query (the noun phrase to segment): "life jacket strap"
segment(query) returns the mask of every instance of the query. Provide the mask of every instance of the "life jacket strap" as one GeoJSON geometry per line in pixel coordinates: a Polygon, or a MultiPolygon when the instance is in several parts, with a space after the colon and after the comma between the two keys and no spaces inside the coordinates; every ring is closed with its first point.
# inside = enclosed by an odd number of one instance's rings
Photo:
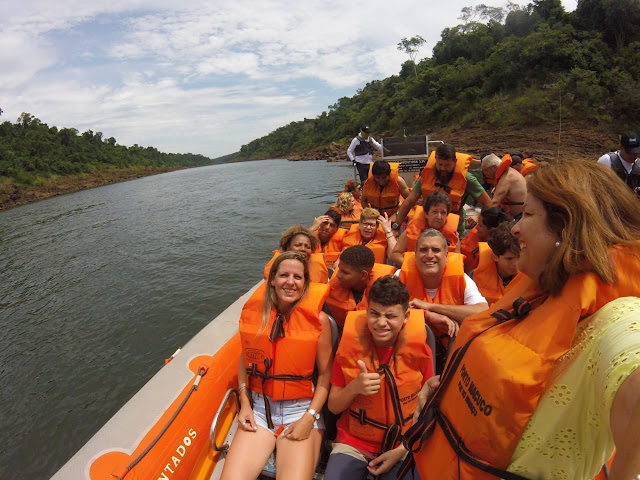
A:
{"type": "Polygon", "coordinates": [[[265,384],[267,380],[288,381],[313,380],[313,375],[301,376],[302,375],[282,374],[272,375],[268,373],[273,364],[273,358],[266,358],[264,361],[265,368],[264,372],[258,370],[256,362],[249,365],[251,367],[246,369],[247,375],[253,377],[262,379],[262,394],[264,402],[265,411],[265,415],[267,419],[267,424],[270,429],[274,428],[271,416],[271,412],[270,403],[265,392],[265,384]]]}
{"type": "MultiPolygon", "coordinates": [[[[438,417],[443,416],[438,408],[440,398],[446,387],[450,382],[461,363],[472,342],[481,335],[489,330],[510,320],[519,320],[525,317],[532,308],[530,303],[520,297],[512,303],[513,311],[501,309],[491,314],[498,321],[474,335],[461,347],[455,349],[441,376],[439,385],[420,413],[417,422],[408,429],[403,438],[403,444],[409,452],[400,469],[397,478],[401,480],[415,465],[414,453],[418,452],[426,440],[433,434],[436,422],[444,430],[438,417]]],[[[466,458],[458,450],[450,440],[449,443],[456,453],[462,460],[479,468],[476,464],[468,462],[466,458]]],[[[525,478],[520,476],[508,477],[504,476],[502,478],[514,480],[525,478]]],[[[508,472],[503,473],[510,475],[515,475],[508,472]]],[[[535,301],[541,300],[537,298],[535,301]]],[[[487,465],[489,464],[481,460],[487,465]]]]}

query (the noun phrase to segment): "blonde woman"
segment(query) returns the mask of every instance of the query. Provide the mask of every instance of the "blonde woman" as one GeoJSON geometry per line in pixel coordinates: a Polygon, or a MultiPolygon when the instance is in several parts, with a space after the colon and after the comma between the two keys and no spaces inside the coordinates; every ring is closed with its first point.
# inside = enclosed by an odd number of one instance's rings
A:
{"type": "Polygon", "coordinates": [[[310,283],[307,260],[302,253],[290,251],[282,254],[274,261],[267,280],[252,295],[243,308],[240,320],[242,351],[239,362],[238,376],[241,407],[238,417],[239,426],[227,456],[222,474],[222,480],[256,479],[273,451],[277,448],[276,470],[278,479],[312,479],[318,459],[324,430],[323,420],[319,413],[328,396],[332,361],[331,336],[328,317],[321,311],[329,291],[328,285],[310,283]],[[317,368],[317,381],[312,383],[313,369],[317,368]]]}

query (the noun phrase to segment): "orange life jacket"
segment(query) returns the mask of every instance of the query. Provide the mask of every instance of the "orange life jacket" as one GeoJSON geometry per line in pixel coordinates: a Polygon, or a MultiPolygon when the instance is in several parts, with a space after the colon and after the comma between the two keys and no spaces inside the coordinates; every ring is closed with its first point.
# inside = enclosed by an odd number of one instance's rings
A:
{"type": "MultiPolygon", "coordinates": [[[[407,235],[407,251],[415,251],[415,246],[418,238],[421,233],[428,228],[426,215],[424,211],[423,207],[417,207],[416,214],[407,226],[406,231],[407,235]]],[[[447,217],[446,222],[441,231],[447,240],[448,244],[448,251],[452,252],[457,248],[458,240],[457,230],[460,217],[456,214],[450,213],[447,217]]]]}
{"type": "Polygon", "coordinates": [[[465,256],[464,265],[465,272],[469,272],[475,269],[478,264],[478,255],[479,251],[478,246],[479,242],[477,226],[474,226],[461,241],[461,253],[465,256]]]}
{"type": "Polygon", "coordinates": [[[415,259],[415,252],[406,252],[399,276],[400,281],[406,285],[410,294],[410,299],[416,298],[430,303],[434,303],[450,305],[464,305],[464,294],[466,286],[466,282],[464,276],[463,257],[460,253],[449,252],[442,279],[436,295],[433,299],[428,295],[417,267],[415,259]]]}
{"type": "MultiPolygon", "coordinates": [[[[387,242],[385,233],[381,225],[378,224],[375,235],[370,241],[364,244],[367,247],[374,253],[376,263],[384,264],[386,260],[387,242]]],[[[343,250],[354,245],[363,245],[363,241],[358,223],[351,225],[351,226],[343,241],[343,250]]]]}
{"type": "Polygon", "coordinates": [[[325,264],[327,267],[332,268],[335,262],[338,258],[343,249],[343,240],[347,233],[346,229],[339,228],[335,233],[323,247],[319,245],[318,249],[323,252],[324,256],[325,264]]]}
{"type": "Polygon", "coordinates": [[[507,154],[500,160],[502,160],[496,171],[495,176],[495,180],[494,182],[497,187],[497,185],[501,177],[510,167],[512,163],[512,159],[510,155],[511,154],[507,154]]]}
{"type": "Polygon", "coordinates": [[[371,172],[373,164],[370,165],[368,178],[365,182],[364,186],[364,190],[368,203],[382,214],[387,213],[389,217],[398,210],[400,193],[398,179],[400,162],[390,162],[391,172],[389,182],[381,190],[379,186],[376,182],[371,172]]]}
{"type": "Polygon", "coordinates": [[[262,313],[267,282],[264,282],[251,296],[243,307],[239,323],[239,328],[242,345],[242,351],[247,371],[250,388],[254,391],[270,396],[272,400],[286,400],[313,397],[312,375],[315,368],[317,344],[322,330],[319,315],[329,293],[329,286],[325,284],[310,283],[308,291],[291,312],[288,320],[282,321],[284,336],[275,336],[278,326],[276,309],[272,308],[268,324],[265,329],[261,331],[262,313]],[[270,341],[271,336],[276,341],[270,341]]]}
{"type": "Polygon", "coordinates": [[[346,386],[359,376],[360,370],[357,360],[362,360],[365,364],[368,372],[376,372],[380,374],[380,389],[376,394],[369,396],[359,395],[355,397],[348,409],[342,413],[341,424],[350,434],[367,442],[380,444],[380,453],[394,448],[398,445],[402,434],[410,427],[417,402],[417,395],[421,388],[424,372],[432,358],[430,349],[426,344],[426,332],[423,312],[419,310],[410,310],[410,317],[398,335],[391,358],[387,364],[380,364],[367,324],[366,312],[349,312],[345,324],[340,344],[336,353],[336,360],[342,369],[346,386]]]}
{"type": "Polygon", "coordinates": [[[359,220],[361,212],[362,212],[362,208],[359,202],[357,202],[359,206],[360,207],[356,207],[354,201],[354,207],[352,211],[350,213],[346,214],[333,205],[332,204],[329,208],[340,213],[342,221],[343,220],[359,220]]]}
{"type": "Polygon", "coordinates": [[[477,286],[480,292],[485,298],[490,306],[502,297],[506,288],[501,277],[499,276],[497,266],[493,258],[493,252],[486,242],[478,242],[479,251],[478,258],[478,265],[473,274],[473,279],[477,286]]]}
{"type": "MultiPolygon", "coordinates": [[[[312,253],[308,261],[310,280],[311,282],[320,283],[328,283],[328,271],[324,259],[324,255],[321,253],[312,253]]],[[[264,271],[264,279],[267,279],[272,265],[276,258],[283,252],[279,250],[274,250],[272,259],[266,264],[264,271]]]]}
{"type": "Polygon", "coordinates": [[[397,269],[390,265],[375,263],[371,272],[368,284],[364,292],[362,300],[356,304],[352,291],[342,288],[339,283],[337,274],[339,266],[329,282],[330,288],[330,292],[326,302],[336,323],[342,328],[348,312],[356,310],[366,310],[368,304],[367,300],[369,289],[374,282],[379,278],[386,275],[393,275],[397,269]]]}
{"type": "Polygon", "coordinates": [[[605,304],[619,297],[640,295],[640,260],[628,252],[640,255],[640,247],[631,249],[613,248],[609,251],[619,278],[615,285],[604,284],[593,272],[573,275],[557,297],[542,295],[533,280],[524,275],[516,277],[503,297],[488,310],[467,318],[462,324],[438,388],[420,415],[420,420],[405,435],[405,446],[413,452],[422,479],[524,479],[513,473],[504,473],[558,358],[568,352],[571,347],[578,321],[595,312],[605,304]]]}
{"type": "Polygon", "coordinates": [[[521,175],[525,176],[530,173],[537,170],[540,166],[536,165],[532,159],[524,159],[522,162],[524,166],[523,167],[520,171],[521,175]]]}
{"type": "Polygon", "coordinates": [[[468,154],[460,153],[456,153],[456,163],[453,175],[446,186],[440,185],[437,181],[435,173],[435,151],[433,151],[430,156],[427,163],[421,173],[421,184],[422,194],[426,199],[426,196],[435,191],[441,191],[447,194],[450,198],[452,202],[452,212],[457,213],[461,207],[461,200],[465,191],[467,182],[466,177],[473,156],[468,154]]]}

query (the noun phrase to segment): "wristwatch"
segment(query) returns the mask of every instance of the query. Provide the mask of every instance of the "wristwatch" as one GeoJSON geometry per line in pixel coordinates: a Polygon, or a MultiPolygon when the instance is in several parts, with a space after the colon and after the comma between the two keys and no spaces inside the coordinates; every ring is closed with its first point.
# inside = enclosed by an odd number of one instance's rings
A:
{"type": "Polygon", "coordinates": [[[398,223],[394,222],[393,222],[391,226],[391,228],[395,230],[399,230],[400,226],[398,223]]]}
{"type": "Polygon", "coordinates": [[[311,414],[316,421],[319,420],[321,414],[313,409],[310,408],[305,411],[310,414],[311,414]]]}

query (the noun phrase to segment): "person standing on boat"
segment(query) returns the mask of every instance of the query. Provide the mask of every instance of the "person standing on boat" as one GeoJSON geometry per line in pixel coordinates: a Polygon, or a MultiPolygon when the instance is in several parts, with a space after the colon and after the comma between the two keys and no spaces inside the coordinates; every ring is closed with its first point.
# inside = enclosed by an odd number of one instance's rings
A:
{"type": "Polygon", "coordinates": [[[379,150],[382,154],[383,146],[370,136],[370,127],[367,125],[363,125],[359,134],[353,139],[348,148],[347,152],[347,156],[357,168],[361,185],[364,185],[365,181],[367,180],[370,166],[372,162],[374,149],[379,150]]]}
{"type": "Polygon", "coordinates": [[[636,133],[627,131],[621,134],[620,139],[620,147],[618,151],[606,154],[599,158],[598,163],[603,165],[613,170],[619,178],[625,182],[639,197],[640,195],[640,158],[637,157],[640,152],[640,142],[636,133]]]}
{"type": "Polygon", "coordinates": [[[493,153],[484,157],[481,164],[483,173],[485,179],[493,181],[494,187],[493,193],[491,198],[493,206],[500,206],[506,209],[515,221],[519,220],[522,214],[525,196],[526,196],[526,180],[520,173],[510,167],[512,157],[508,156],[502,160],[493,153]]]}
{"type": "Polygon", "coordinates": [[[437,147],[436,151],[431,155],[414,186],[410,195],[401,205],[396,216],[396,222],[401,224],[411,209],[422,195],[424,198],[435,191],[442,191],[448,195],[452,202],[452,212],[461,216],[458,227],[458,233],[462,238],[465,228],[465,212],[463,206],[465,199],[469,196],[478,201],[485,209],[492,206],[491,199],[473,174],[467,171],[473,156],[457,152],[451,144],[444,144],[437,147]]]}
{"type": "Polygon", "coordinates": [[[325,472],[325,478],[333,480],[363,479],[368,472],[382,480],[394,480],[402,459],[407,453],[400,440],[403,432],[408,429],[417,401],[417,393],[425,381],[433,375],[432,353],[426,342],[427,336],[423,317],[420,312],[408,310],[409,291],[396,277],[384,276],[375,281],[368,292],[368,306],[366,311],[349,312],[333,366],[328,406],[333,413],[341,415],[338,422],[337,435],[325,472]]]}
{"type": "Polygon", "coordinates": [[[238,377],[241,407],[238,416],[239,425],[226,458],[222,475],[222,480],[257,479],[273,451],[277,448],[276,468],[278,479],[312,479],[317,463],[323,436],[324,426],[320,411],[327,399],[330,382],[332,359],[331,333],[328,318],[322,309],[329,291],[329,286],[309,282],[308,264],[304,255],[299,252],[290,251],[282,254],[274,261],[267,280],[252,295],[243,308],[239,324],[242,353],[239,360],[238,377]],[[313,382],[315,368],[317,372],[317,381],[313,382]]]}
{"type": "Polygon", "coordinates": [[[610,479],[635,479],[640,472],[640,368],[640,223],[640,210],[635,196],[621,185],[613,170],[590,162],[565,162],[543,167],[529,177],[523,218],[511,228],[522,249],[518,265],[520,273],[511,283],[505,295],[488,310],[464,319],[443,376],[429,379],[421,393],[418,419],[404,437],[404,446],[411,451],[422,478],[491,479],[558,478],[562,472],[577,480],[592,480],[616,448],[610,479]]]}

